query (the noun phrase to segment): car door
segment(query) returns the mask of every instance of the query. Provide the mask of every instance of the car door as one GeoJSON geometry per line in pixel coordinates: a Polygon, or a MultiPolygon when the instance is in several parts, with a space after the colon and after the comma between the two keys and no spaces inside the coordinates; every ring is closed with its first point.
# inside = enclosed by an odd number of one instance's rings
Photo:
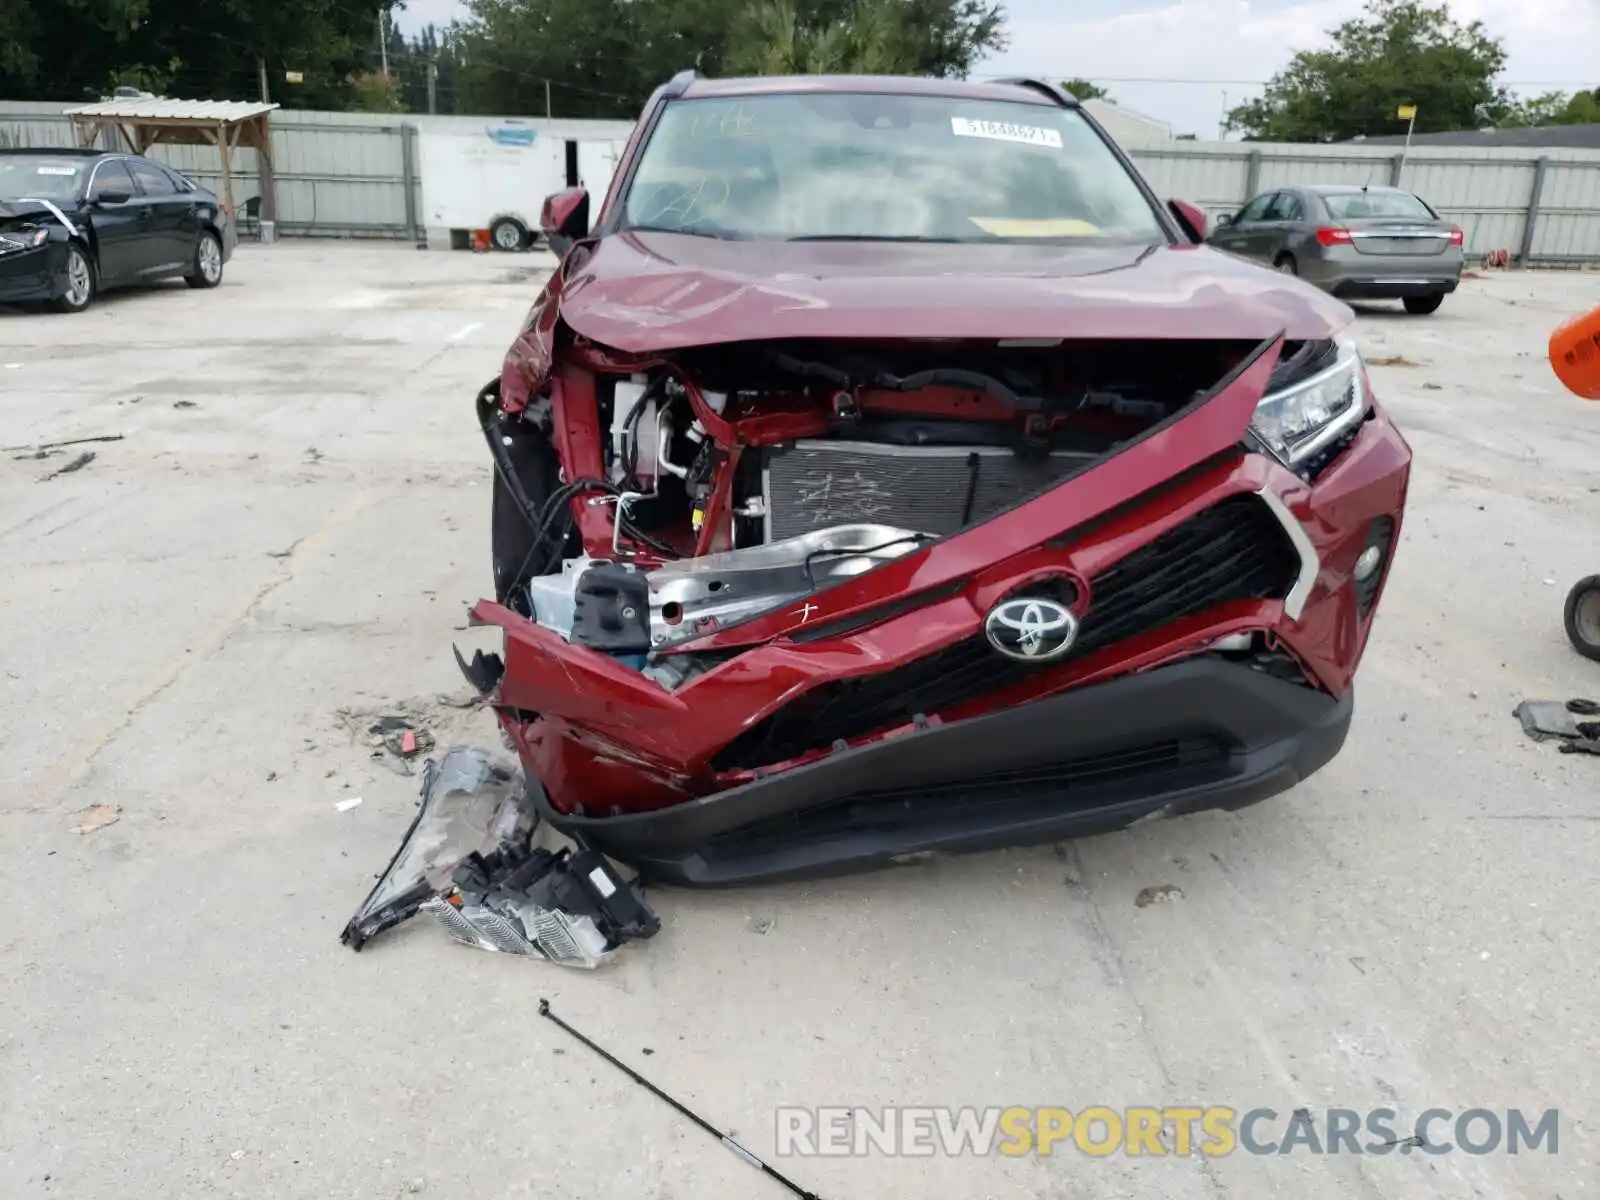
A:
{"type": "Polygon", "coordinates": [[[1304,216],[1304,205],[1299,195],[1291,190],[1283,190],[1274,196],[1256,227],[1256,244],[1259,248],[1253,255],[1268,263],[1276,263],[1292,242],[1298,223],[1304,216]]]}
{"type": "Polygon", "coordinates": [[[145,209],[136,203],[139,192],[123,158],[107,158],[99,161],[94,168],[85,194],[96,244],[100,287],[110,287],[135,282],[156,259],[144,218],[145,209]]]}
{"type": "Polygon", "coordinates": [[[1257,196],[1242,208],[1229,224],[1219,227],[1210,238],[1212,244],[1238,255],[1255,257],[1251,249],[1254,239],[1259,236],[1258,225],[1268,206],[1276,196],[1276,192],[1269,192],[1257,196]]]}
{"type": "Polygon", "coordinates": [[[128,158],[127,164],[142,193],[138,202],[149,211],[149,218],[143,218],[151,240],[151,264],[145,270],[146,279],[184,273],[188,269],[194,253],[194,240],[188,229],[192,215],[192,196],[179,191],[171,176],[158,164],[143,158],[128,158]]]}

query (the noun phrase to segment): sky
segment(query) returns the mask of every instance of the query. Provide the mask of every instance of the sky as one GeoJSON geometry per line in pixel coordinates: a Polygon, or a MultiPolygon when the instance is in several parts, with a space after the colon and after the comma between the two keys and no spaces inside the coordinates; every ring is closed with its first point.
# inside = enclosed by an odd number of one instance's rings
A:
{"type": "MultiPolygon", "coordinates": [[[[1363,0],[1123,0],[1006,0],[1011,47],[975,68],[974,77],[1023,74],[1054,78],[1083,77],[1102,84],[1123,105],[1172,124],[1176,132],[1216,138],[1224,109],[1260,93],[1262,83],[1287,63],[1293,52],[1325,43],[1327,30],[1360,11],[1363,0]]],[[[1600,86],[1600,0],[1453,0],[1449,7],[1458,21],[1482,20],[1490,33],[1503,39],[1510,56],[1504,80],[1526,94],[1600,86]]],[[[462,15],[459,0],[409,0],[395,20],[407,32],[462,15]]]]}

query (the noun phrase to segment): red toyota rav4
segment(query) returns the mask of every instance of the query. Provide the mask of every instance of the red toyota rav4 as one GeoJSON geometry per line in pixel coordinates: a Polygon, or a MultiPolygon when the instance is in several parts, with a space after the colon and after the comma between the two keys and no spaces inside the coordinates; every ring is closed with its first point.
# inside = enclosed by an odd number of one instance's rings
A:
{"type": "Polygon", "coordinates": [[[493,599],[475,605],[474,622],[503,629],[503,651],[463,663],[520,752],[535,803],[554,826],[659,880],[706,887],[846,870],[937,853],[1041,842],[1211,807],[1240,808],[1292,787],[1338,753],[1352,717],[1352,688],[1400,529],[1412,456],[1374,398],[1344,304],[1299,281],[1204,247],[1204,214],[1182,202],[1161,203],[1118,147],[1070,97],[1047,84],[892,78],[705,80],[686,72],[651,97],[594,222],[581,189],[549,198],[542,225],[561,261],[477,410],[494,460],[493,599]]]}

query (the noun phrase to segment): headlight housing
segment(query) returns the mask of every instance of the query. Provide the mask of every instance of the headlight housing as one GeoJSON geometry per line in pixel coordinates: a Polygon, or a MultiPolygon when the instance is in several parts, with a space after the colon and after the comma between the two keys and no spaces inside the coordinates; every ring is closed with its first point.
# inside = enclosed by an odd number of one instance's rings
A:
{"type": "Polygon", "coordinates": [[[49,233],[47,228],[40,227],[10,233],[0,234],[0,253],[18,250],[35,248],[41,245],[48,239],[49,233]]]}
{"type": "Polygon", "coordinates": [[[1319,454],[1362,420],[1370,403],[1365,366],[1353,337],[1347,332],[1335,336],[1333,362],[1306,379],[1269,394],[1260,401],[1249,428],[1266,449],[1287,466],[1294,467],[1319,454]]]}

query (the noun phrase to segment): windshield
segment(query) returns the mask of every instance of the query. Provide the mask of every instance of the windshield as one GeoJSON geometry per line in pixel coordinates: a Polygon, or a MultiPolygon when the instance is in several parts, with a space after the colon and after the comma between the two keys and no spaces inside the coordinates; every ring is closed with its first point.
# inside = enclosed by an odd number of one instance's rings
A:
{"type": "Polygon", "coordinates": [[[1077,110],[1050,106],[959,98],[822,92],[676,101],[668,105],[641,156],[622,206],[620,225],[730,238],[946,241],[1104,239],[1164,242],[1168,236],[1135,180],[1077,110]]]}
{"type": "Polygon", "coordinates": [[[1359,220],[1365,218],[1394,218],[1424,221],[1434,220],[1435,216],[1415,195],[1399,192],[1351,192],[1325,194],[1323,200],[1332,218],[1338,220],[1359,220]]]}
{"type": "Polygon", "coordinates": [[[0,155],[0,201],[13,201],[23,199],[46,199],[58,202],[75,198],[81,178],[92,164],[86,161],[46,155],[24,156],[0,155]]]}

